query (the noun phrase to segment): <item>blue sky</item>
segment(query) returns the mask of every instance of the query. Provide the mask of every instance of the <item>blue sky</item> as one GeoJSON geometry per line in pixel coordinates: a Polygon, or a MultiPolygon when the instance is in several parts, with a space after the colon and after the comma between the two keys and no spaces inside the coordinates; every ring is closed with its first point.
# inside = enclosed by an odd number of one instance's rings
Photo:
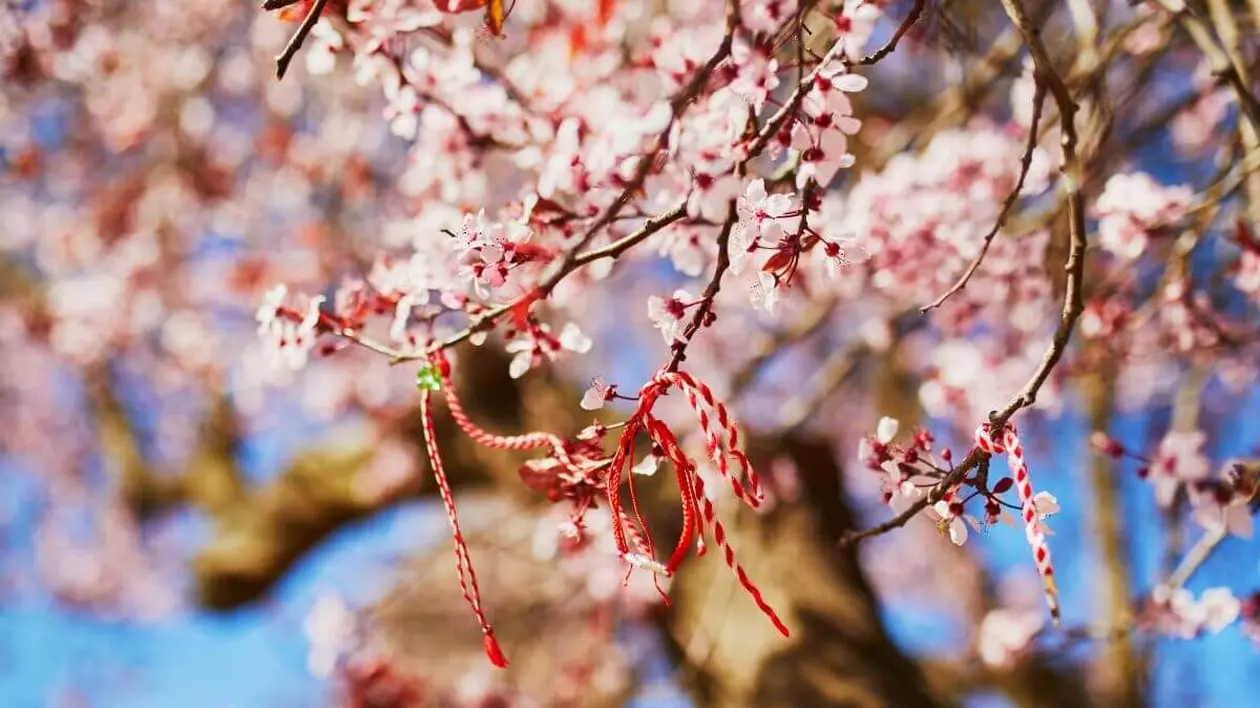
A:
{"type": "Polygon", "coordinates": [[[196,613],[173,621],[153,624],[106,621],[64,609],[44,600],[25,598],[0,610],[0,699],[0,706],[16,708],[57,705],[56,701],[77,691],[96,696],[89,706],[232,708],[239,706],[306,706],[322,704],[323,687],[308,676],[302,622],[307,608],[320,591],[335,590],[353,598],[367,599],[387,581],[389,557],[432,539],[437,528],[424,520],[436,518],[418,503],[390,511],[371,521],[344,530],[299,565],[267,605],[227,615],[196,613]]]}

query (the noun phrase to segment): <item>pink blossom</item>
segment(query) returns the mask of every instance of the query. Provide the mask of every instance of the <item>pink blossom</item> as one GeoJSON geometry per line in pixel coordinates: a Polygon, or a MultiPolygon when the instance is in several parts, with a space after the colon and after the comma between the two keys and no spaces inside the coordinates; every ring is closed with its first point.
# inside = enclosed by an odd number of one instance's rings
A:
{"type": "Polygon", "coordinates": [[[1044,617],[1040,613],[1019,611],[1006,609],[998,609],[989,612],[981,622],[977,644],[977,649],[981,659],[988,666],[1000,669],[1008,668],[1015,664],[1026,651],[1045,625],[1044,617]]]}
{"type": "Polygon", "coordinates": [[[885,416],[880,418],[877,425],[876,438],[882,444],[889,444],[896,435],[900,425],[898,420],[891,417],[885,416]]]}
{"type": "Polygon", "coordinates": [[[773,274],[760,270],[756,275],[756,282],[753,284],[751,302],[755,309],[759,310],[769,315],[773,315],[777,304],[781,296],[779,283],[773,274]]]}
{"type": "Polygon", "coordinates": [[[507,351],[514,354],[508,370],[511,378],[519,378],[542,361],[555,361],[564,350],[580,354],[588,351],[593,343],[574,322],[568,322],[562,329],[558,337],[551,334],[550,326],[544,324],[536,325],[527,331],[520,334],[506,345],[507,351]]]}
{"type": "Polygon", "coordinates": [[[844,6],[836,19],[837,31],[843,41],[845,54],[851,59],[860,59],[865,52],[868,43],[879,21],[884,15],[880,5],[880,0],[845,0],[844,6]]]}
{"type": "Polygon", "coordinates": [[[1099,243],[1107,250],[1125,259],[1135,259],[1145,252],[1152,233],[1160,228],[1173,225],[1184,216],[1192,198],[1192,191],[1186,186],[1164,187],[1144,172],[1115,174],[1109,178],[1095,205],[1095,211],[1099,219],[1099,243]]]}
{"type": "Polygon", "coordinates": [[[745,26],[753,32],[772,32],[777,30],[793,9],[790,0],[750,0],[742,6],[742,16],[745,26]]]}
{"type": "Polygon", "coordinates": [[[870,260],[870,254],[852,235],[830,238],[821,247],[821,251],[824,257],[825,270],[829,278],[836,278],[842,270],[870,260]]]}
{"type": "Polygon", "coordinates": [[[943,499],[932,506],[929,513],[937,519],[940,526],[946,531],[952,543],[960,546],[965,543],[969,535],[969,525],[978,529],[978,523],[975,519],[964,514],[961,503],[947,499],[943,499]]]}
{"type": "Polygon", "coordinates": [[[666,299],[655,296],[648,297],[648,316],[659,331],[667,344],[671,344],[681,336],[685,316],[688,308],[693,302],[693,297],[685,290],[678,288],[670,298],[666,299]]]}
{"type": "Polygon", "coordinates": [[[837,63],[820,70],[809,92],[803,98],[802,109],[807,121],[798,122],[793,130],[792,147],[799,152],[802,163],[797,175],[797,187],[801,189],[810,178],[821,185],[827,185],[839,169],[853,166],[854,158],[847,150],[847,135],[856,134],[862,123],[852,116],[852,105],[846,94],[864,90],[868,81],[860,75],[846,73],[843,65],[837,63]]]}
{"type": "Polygon", "coordinates": [[[694,176],[692,189],[687,200],[687,214],[693,218],[701,218],[711,222],[723,222],[728,214],[730,204],[740,193],[741,181],[731,173],[721,173],[713,174],[699,173],[694,176]]]}
{"type": "Polygon", "coordinates": [[[1171,431],[1162,440],[1149,471],[1149,480],[1155,487],[1156,498],[1161,506],[1167,507],[1172,504],[1176,491],[1182,484],[1204,480],[1210,473],[1210,462],[1203,452],[1207,437],[1200,431],[1171,431]]]}
{"type": "Polygon", "coordinates": [[[1256,490],[1256,480],[1248,474],[1243,466],[1227,466],[1219,479],[1203,479],[1187,484],[1188,495],[1196,522],[1209,531],[1224,531],[1235,536],[1248,539],[1252,537],[1254,521],[1250,505],[1256,490]]]}
{"type": "Polygon", "coordinates": [[[1158,631],[1185,639],[1191,639],[1206,633],[1216,634],[1237,620],[1241,612],[1242,604],[1228,588],[1220,587],[1208,589],[1196,600],[1191,592],[1183,588],[1172,589],[1162,583],[1152,591],[1150,602],[1146,610],[1144,619],[1158,631]]]}
{"type": "Polygon", "coordinates": [[[748,256],[755,251],[759,243],[776,244],[785,232],[785,225],[791,213],[795,209],[791,195],[782,193],[767,194],[763,179],[757,179],[748,183],[737,202],[738,225],[733,229],[729,251],[732,273],[741,273],[748,256]]]}
{"type": "Polygon", "coordinates": [[[611,399],[616,393],[616,387],[608,385],[601,378],[594,378],[584,393],[580,403],[580,407],[585,410],[592,411],[601,409],[607,401],[611,399]]]}
{"type": "Polygon", "coordinates": [[[729,85],[729,89],[747,101],[755,111],[761,111],[771,92],[779,85],[778,73],[778,63],[765,48],[759,45],[751,46],[738,39],[732,46],[731,54],[736,72],[734,81],[729,85]]]}
{"type": "Polygon", "coordinates": [[[306,366],[310,351],[314,348],[318,336],[317,327],[320,317],[320,308],[325,299],[322,295],[309,299],[305,314],[296,322],[296,313],[282,310],[282,302],[287,291],[282,284],[274,288],[265,295],[263,304],[256,313],[267,362],[273,369],[295,371],[301,370],[306,366]]]}
{"type": "Polygon", "coordinates": [[[335,67],[337,51],[344,49],[345,43],[340,33],[334,29],[327,19],[321,19],[312,29],[305,60],[307,71],[314,76],[330,74],[335,67]]]}

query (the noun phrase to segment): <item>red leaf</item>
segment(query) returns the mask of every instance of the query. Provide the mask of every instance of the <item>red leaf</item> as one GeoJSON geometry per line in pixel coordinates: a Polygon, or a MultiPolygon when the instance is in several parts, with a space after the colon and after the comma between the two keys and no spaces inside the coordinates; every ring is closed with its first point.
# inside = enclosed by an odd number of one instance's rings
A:
{"type": "Polygon", "coordinates": [[[781,248],[763,265],[763,271],[772,273],[783,269],[790,265],[795,255],[795,250],[788,248],[781,248]]]}

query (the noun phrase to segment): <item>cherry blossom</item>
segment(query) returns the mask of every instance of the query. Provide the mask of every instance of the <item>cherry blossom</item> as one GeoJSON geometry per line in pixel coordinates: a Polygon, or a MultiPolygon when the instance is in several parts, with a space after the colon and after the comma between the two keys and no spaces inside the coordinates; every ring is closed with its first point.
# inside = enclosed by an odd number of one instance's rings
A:
{"type": "Polygon", "coordinates": [[[616,395],[616,389],[615,385],[609,385],[599,378],[593,379],[581,398],[580,405],[582,409],[592,411],[601,409],[605,403],[616,395]]]}
{"type": "Polygon", "coordinates": [[[563,351],[586,353],[592,345],[592,341],[584,335],[575,323],[569,322],[563,327],[559,336],[553,335],[549,326],[545,324],[535,325],[506,344],[507,351],[514,354],[509,369],[512,378],[519,378],[535,366],[544,361],[555,361],[563,351]]]}
{"type": "Polygon", "coordinates": [[[1216,634],[1235,622],[1240,616],[1242,604],[1228,588],[1218,587],[1204,590],[1197,601],[1191,592],[1183,588],[1170,588],[1166,585],[1159,585],[1152,592],[1149,605],[1146,609],[1146,620],[1161,632],[1186,639],[1191,639],[1204,633],[1216,634]]]}
{"type": "Polygon", "coordinates": [[[1095,205],[1095,210],[1099,219],[1099,238],[1102,246],[1119,257],[1131,260],[1145,252],[1152,233],[1160,228],[1172,226],[1183,217],[1191,201],[1192,191],[1186,186],[1164,187],[1146,173],[1113,174],[1108,180],[1095,205]]]}
{"type": "Polygon", "coordinates": [[[1241,538],[1252,538],[1254,521],[1250,505],[1255,495],[1256,481],[1241,465],[1227,465],[1220,479],[1200,479],[1187,485],[1189,499],[1191,503],[1195,520],[1208,531],[1222,530],[1241,538]]]}
{"type": "Polygon", "coordinates": [[[836,18],[837,31],[841,35],[845,54],[852,59],[858,59],[863,54],[879,20],[884,16],[879,0],[845,0],[843,8],[836,18]]]}
{"type": "Polygon", "coordinates": [[[728,88],[749,103],[755,111],[761,111],[770,95],[779,86],[778,71],[778,61],[771,56],[767,47],[760,45],[751,46],[742,41],[736,41],[731,50],[735,79],[728,88]]]}
{"type": "Polygon", "coordinates": [[[678,288],[671,297],[667,299],[656,296],[648,297],[648,316],[659,331],[667,344],[672,344],[681,335],[688,308],[695,304],[695,299],[685,290],[678,288]]]}
{"type": "Polygon", "coordinates": [[[936,503],[931,510],[943,528],[946,529],[951,542],[960,546],[965,543],[969,535],[968,526],[978,526],[975,520],[962,513],[962,505],[957,502],[943,500],[936,503]]]}
{"type": "Polygon", "coordinates": [[[1156,499],[1161,506],[1166,507],[1171,505],[1177,490],[1184,484],[1201,481],[1210,474],[1210,462],[1203,452],[1207,437],[1200,431],[1171,431],[1163,438],[1155,457],[1150,466],[1148,480],[1154,485],[1156,499]]]}
{"type": "Polygon", "coordinates": [[[730,249],[731,271],[737,274],[741,272],[748,256],[756,251],[759,243],[776,244],[791,225],[789,219],[796,213],[791,196],[783,193],[768,194],[763,179],[756,179],[748,183],[737,202],[738,224],[732,233],[730,249]]]}
{"type": "Polygon", "coordinates": [[[876,429],[876,439],[880,444],[887,445],[895,438],[900,426],[899,420],[891,417],[885,416],[878,421],[876,429]]]}
{"type": "Polygon", "coordinates": [[[281,304],[287,291],[283,286],[277,286],[268,293],[256,316],[259,323],[266,358],[270,365],[277,369],[299,371],[305,367],[318,337],[317,327],[320,321],[320,308],[325,300],[323,296],[310,297],[304,314],[299,315],[295,310],[285,310],[282,317],[281,304]]]}
{"type": "Polygon", "coordinates": [[[981,622],[977,642],[977,650],[982,661],[988,666],[995,668],[1004,668],[1009,667],[1018,661],[1045,626],[1045,620],[1039,613],[1018,611],[1009,609],[995,609],[987,614],[981,622]]]}
{"type": "Polygon", "coordinates": [[[857,133],[862,123],[853,116],[851,102],[846,94],[863,91],[869,82],[861,75],[845,73],[843,67],[835,66],[819,72],[809,93],[805,95],[802,104],[803,113],[810,121],[798,123],[793,132],[792,147],[798,151],[802,166],[797,170],[796,187],[802,189],[808,180],[827,185],[840,169],[853,166],[855,159],[848,151],[848,136],[857,133]]]}

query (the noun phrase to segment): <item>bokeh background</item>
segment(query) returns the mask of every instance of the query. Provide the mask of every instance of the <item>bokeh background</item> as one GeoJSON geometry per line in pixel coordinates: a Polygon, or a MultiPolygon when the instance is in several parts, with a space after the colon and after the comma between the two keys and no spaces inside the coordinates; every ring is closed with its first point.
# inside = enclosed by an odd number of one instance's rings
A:
{"type": "MultiPolygon", "coordinates": [[[[481,650],[455,593],[446,520],[425,475],[414,416],[413,372],[358,350],[319,353],[297,374],[268,367],[253,317],[263,293],[278,282],[313,293],[369,272],[382,250],[401,254],[497,195],[477,179],[508,169],[501,164],[455,165],[424,136],[451,132],[437,111],[416,109],[418,131],[374,83],[358,84],[350,56],[319,31],[284,82],[273,79],[273,58],[295,25],[241,0],[147,3],[101,0],[17,0],[0,7],[0,674],[0,706],[306,706],[338,703],[347,676],[328,659],[386,645],[389,669],[425,677],[445,670],[441,657],[481,650]]],[[[1150,457],[1171,428],[1203,430],[1212,467],[1260,454],[1260,404],[1254,339],[1175,346],[1171,322],[1110,364],[1086,343],[1039,407],[1020,420],[1038,484],[1058,496],[1053,543],[1068,633],[1047,635],[1008,666],[989,666],[977,656],[981,620],[994,608],[1040,609],[1039,585],[1020,530],[999,526],[955,548],[925,519],[863,545],[859,556],[833,550],[839,532],[792,516],[816,494],[843,497],[851,526],[867,526],[888,516],[856,450],[882,414],[933,429],[939,446],[965,451],[972,422],[1018,386],[1041,351],[1002,329],[1004,297],[975,303],[997,319],[959,330],[899,316],[907,302],[865,295],[871,272],[838,289],[839,310],[794,307],[804,332],[735,314],[741,325],[694,346],[689,367],[715,377],[762,444],[769,466],[824,466],[834,482],[795,500],[781,485],[777,532],[749,568],[775,583],[812,583],[792,571],[837,552],[840,580],[819,581],[818,613],[853,624],[894,681],[906,653],[941,696],[975,707],[1044,704],[1250,706],[1260,657],[1244,622],[1189,640],[1142,628],[1118,638],[1081,636],[1090,628],[1131,625],[1132,615],[1200,534],[1182,499],[1173,511],[1158,508],[1137,459],[1108,460],[1089,441],[1097,430],[1150,457]]],[[[451,458],[468,473],[460,489],[492,613],[544,622],[538,646],[595,644],[617,650],[589,673],[523,660],[535,683],[578,686],[566,704],[697,705],[714,701],[699,685],[728,680],[719,646],[761,642],[743,596],[703,574],[692,591],[679,580],[681,625],[638,586],[607,595],[620,578],[615,563],[557,560],[537,529],[556,526],[548,507],[515,480],[516,463],[453,449],[451,458]]],[[[1019,158],[1021,53],[994,3],[933,1],[898,52],[874,69],[856,112],[866,125],[852,147],[859,166],[832,185],[839,195],[898,152],[919,153],[938,135],[944,160],[961,160],[968,136],[1003,133],[1019,158]]],[[[1139,170],[1199,193],[1247,150],[1227,89],[1206,81],[1202,56],[1165,15],[1123,2],[1090,2],[1106,33],[1134,42],[1115,59],[1115,153],[1098,162],[1094,196],[1110,172],[1139,170]]],[[[465,356],[465,397],[489,427],[580,429],[579,397],[591,375],[636,386],[665,356],[643,303],[687,280],[665,243],[565,308],[596,341],[590,355],[511,380],[498,342],[465,356]]],[[[1240,191],[1217,203],[1188,267],[1210,285],[1214,313],[1254,324],[1255,302],[1220,284],[1239,256],[1233,223],[1256,212],[1240,191]]],[[[520,0],[506,39],[478,45],[522,76],[541,75],[560,55],[524,28],[589,26],[581,3],[520,0]]],[[[1193,593],[1224,585],[1242,600],[1260,588],[1260,544],[1230,537],[1188,582],[1193,593]]],[[[1149,306],[1168,267],[1162,250],[1145,261],[1121,266],[1132,313],[1149,306]]],[[[849,3],[834,10],[868,19],[870,48],[885,42],[916,2],[849,3]]],[[[391,56],[404,56],[426,40],[407,35],[401,9],[428,3],[393,2],[375,26],[391,56]]],[[[1071,54],[1075,24],[1059,3],[1031,3],[1057,56],[1071,54]]],[[[477,705],[495,684],[473,660],[448,677],[460,704],[477,705]]],[[[1233,2],[1244,37],[1255,37],[1260,7],[1233,2]]],[[[706,3],[663,2],[660,11],[686,24],[706,3]]],[[[1027,199],[1015,216],[1031,233],[1048,200],[1027,199]]],[[[1098,303],[1113,299],[1107,273],[1094,273],[1098,303]]],[[[1037,269],[1059,257],[1051,246],[1031,250],[1037,269]]],[[[1055,303],[1046,298],[1035,325],[1053,326],[1055,303]]]]}

